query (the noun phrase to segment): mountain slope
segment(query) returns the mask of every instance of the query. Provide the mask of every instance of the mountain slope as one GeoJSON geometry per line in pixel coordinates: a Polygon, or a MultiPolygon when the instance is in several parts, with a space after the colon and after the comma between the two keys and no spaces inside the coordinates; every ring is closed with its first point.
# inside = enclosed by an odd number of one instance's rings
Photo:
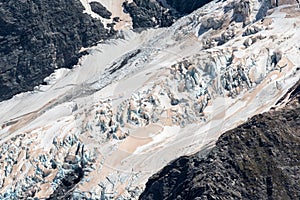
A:
{"type": "MultiPolygon", "coordinates": [[[[299,199],[300,195],[300,187],[299,183],[300,179],[300,154],[299,150],[300,146],[300,101],[300,95],[298,94],[298,100],[295,96],[294,105],[289,105],[277,111],[272,111],[255,116],[242,125],[234,129],[223,134],[216,143],[216,146],[209,150],[209,154],[201,151],[191,156],[185,156],[174,161],[164,168],[158,173],[152,176],[147,183],[145,190],[139,199],[237,199],[299,199]]],[[[298,83],[298,93],[300,86],[298,83]]]]}
{"type": "Polygon", "coordinates": [[[170,26],[179,17],[174,17],[168,10],[156,1],[146,2],[142,1],[133,6],[125,6],[133,4],[124,3],[124,0],[120,0],[112,2],[105,0],[92,1],[78,0],[71,0],[65,1],[57,0],[49,2],[41,0],[37,1],[26,1],[15,2],[2,0],[0,4],[1,5],[0,14],[0,101],[6,100],[21,92],[32,91],[34,87],[44,83],[44,79],[57,69],[62,68],[71,68],[78,63],[78,59],[87,52],[80,51],[84,48],[92,46],[101,41],[114,37],[116,33],[115,29],[118,30],[130,29],[133,21],[133,28],[158,27],[170,26]],[[124,8],[128,8],[129,12],[131,16],[125,13],[124,8]],[[153,16],[157,19],[153,21],[153,16]]]}
{"type": "Polygon", "coordinates": [[[103,39],[107,39],[113,35],[115,31],[106,29],[100,21],[93,19],[88,15],[83,13],[84,8],[79,0],[75,0],[61,1],[62,0],[46,1],[41,0],[35,1],[2,1],[0,3],[0,28],[0,101],[6,100],[18,93],[32,90],[36,86],[43,83],[43,79],[53,73],[55,69],[63,67],[70,68],[77,64],[78,60],[81,55],[79,51],[82,47],[87,47],[92,45],[103,39]]]}
{"type": "MultiPolygon", "coordinates": [[[[267,1],[213,1],[190,14],[179,19],[169,27],[152,29],[136,32],[128,30],[119,31],[115,38],[85,49],[89,54],[81,57],[78,64],[71,69],[59,69],[44,80],[47,84],[36,87],[34,91],[18,94],[9,100],[0,102],[0,170],[0,198],[8,197],[18,199],[33,197],[40,198],[59,198],[65,196],[75,199],[99,199],[103,198],[136,199],[141,193],[149,177],[176,158],[194,153],[213,145],[221,134],[241,124],[251,117],[269,110],[282,98],[299,79],[299,48],[300,34],[299,11],[295,5],[283,5],[274,9],[267,1]]],[[[98,19],[102,18],[91,11],[90,4],[84,4],[85,12],[98,19]]],[[[112,11],[105,0],[99,0],[115,18],[120,10],[112,11]]],[[[119,5],[123,1],[115,1],[119,5]]]]}

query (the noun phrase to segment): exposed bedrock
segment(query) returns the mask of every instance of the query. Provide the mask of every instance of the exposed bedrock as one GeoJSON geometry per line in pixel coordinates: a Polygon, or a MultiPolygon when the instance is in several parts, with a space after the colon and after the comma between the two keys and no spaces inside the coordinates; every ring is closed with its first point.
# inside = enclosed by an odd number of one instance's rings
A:
{"type": "Polygon", "coordinates": [[[176,17],[173,16],[170,10],[161,6],[158,2],[149,0],[135,0],[131,3],[125,2],[123,5],[125,10],[129,13],[132,19],[133,23],[133,28],[135,29],[139,28],[160,27],[165,27],[169,26],[175,21],[176,17]]]}
{"type": "Polygon", "coordinates": [[[181,14],[188,14],[199,8],[208,3],[212,1],[210,0],[166,0],[167,4],[171,6],[173,8],[178,12],[181,14]]]}
{"type": "Polygon", "coordinates": [[[165,1],[159,0],[155,1],[147,0],[134,0],[131,3],[125,2],[124,5],[125,10],[129,13],[133,20],[133,28],[161,27],[166,27],[171,25],[175,20],[184,15],[188,14],[197,9],[212,1],[210,0],[201,1],[187,0],[189,1],[179,0],[173,1],[169,0],[165,1]]]}
{"type": "Polygon", "coordinates": [[[106,39],[113,35],[114,31],[105,29],[101,22],[92,18],[88,15],[83,13],[83,7],[79,0],[68,0],[64,1],[60,0],[47,1],[43,0],[29,1],[7,1],[1,0],[0,3],[0,95],[0,101],[8,99],[18,93],[31,90],[36,86],[43,83],[43,79],[50,75],[57,68],[65,67],[70,68],[77,63],[78,59],[81,55],[79,51],[82,47],[86,47],[94,44],[102,39],[106,39]]]}

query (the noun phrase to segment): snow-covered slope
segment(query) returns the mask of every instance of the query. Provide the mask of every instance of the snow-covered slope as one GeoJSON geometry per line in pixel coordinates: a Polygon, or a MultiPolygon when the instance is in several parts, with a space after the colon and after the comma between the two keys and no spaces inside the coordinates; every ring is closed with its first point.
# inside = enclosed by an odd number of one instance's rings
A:
{"type": "MultiPolygon", "coordinates": [[[[122,4],[126,1],[124,0],[80,0],[85,9],[85,11],[84,12],[89,14],[93,17],[99,19],[106,25],[113,22],[113,18],[117,17],[120,20],[117,22],[115,22],[116,24],[114,28],[117,30],[127,30],[131,28],[132,28],[132,20],[128,13],[125,13],[122,4]],[[90,4],[92,2],[98,2],[106,8],[106,9],[112,13],[111,19],[106,19],[100,16],[96,13],[92,11],[90,4]]],[[[130,2],[132,1],[127,1],[130,2]]]]}
{"type": "Polygon", "coordinates": [[[153,29],[137,33],[123,30],[119,33],[122,39],[112,40],[89,49],[91,54],[82,58],[78,66],[71,70],[59,70],[46,80],[50,85],[37,87],[35,91],[21,94],[10,100],[0,103],[0,169],[0,194],[12,199],[31,196],[40,198],[57,197],[62,193],[80,199],[84,197],[98,199],[106,197],[130,199],[137,198],[149,177],[175,158],[195,152],[213,145],[221,133],[235,127],[254,115],[269,110],[299,80],[300,46],[298,46],[300,39],[300,12],[296,5],[284,5],[267,11],[265,1],[215,1],[179,20],[169,28],[153,29]]]}

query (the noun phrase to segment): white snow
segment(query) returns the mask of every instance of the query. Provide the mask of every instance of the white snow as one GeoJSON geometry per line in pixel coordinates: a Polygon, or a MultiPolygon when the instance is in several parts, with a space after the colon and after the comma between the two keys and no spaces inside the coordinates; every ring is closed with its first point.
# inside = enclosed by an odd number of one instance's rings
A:
{"type": "MultiPolygon", "coordinates": [[[[124,12],[123,10],[123,6],[122,6],[125,1],[126,0],[80,0],[85,9],[84,12],[90,15],[94,18],[101,20],[104,24],[105,26],[109,23],[110,23],[114,22],[111,20],[115,17],[119,17],[120,22],[117,22],[114,28],[117,30],[128,30],[132,28],[132,20],[129,14],[124,12]],[[111,19],[107,19],[103,18],[96,13],[91,10],[90,4],[88,4],[92,2],[98,2],[103,5],[106,9],[112,13],[111,19]]],[[[127,1],[131,3],[132,0],[127,1]]]]}
{"type": "Polygon", "coordinates": [[[133,154],[139,154],[144,153],[150,150],[150,151],[156,148],[163,148],[170,140],[174,140],[174,139],[178,134],[180,130],[180,127],[178,126],[164,126],[163,129],[163,131],[158,134],[150,135],[152,138],[152,142],[149,143],[143,146],[138,147],[134,152],[133,154]]]}

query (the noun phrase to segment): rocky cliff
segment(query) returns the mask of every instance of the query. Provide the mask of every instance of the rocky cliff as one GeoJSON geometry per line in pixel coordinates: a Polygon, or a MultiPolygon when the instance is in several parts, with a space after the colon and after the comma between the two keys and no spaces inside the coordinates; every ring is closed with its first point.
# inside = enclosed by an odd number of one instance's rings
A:
{"type": "Polygon", "coordinates": [[[31,90],[36,86],[43,83],[43,79],[53,73],[55,69],[63,67],[70,68],[77,64],[78,59],[82,54],[78,52],[82,47],[86,47],[94,44],[102,39],[106,39],[110,37],[114,34],[113,30],[105,29],[101,22],[92,18],[88,15],[83,13],[84,8],[79,0],[70,0],[64,1],[60,0],[46,1],[42,0],[32,1],[11,1],[1,0],[0,5],[0,97],[0,101],[11,98],[15,94],[26,91],[31,90]]]}
{"type": "Polygon", "coordinates": [[[150,0],[134,0],[130,3],[126,1],[123,5],[126,11],[129,13],[133,20],[133,27],[136,28],[162,27],[170,26],[175,20],[184,15],[188,14],[213,0],[208,0],[202,1],[198,0],[184,1],[186,0],[166,1],[158,0],[154,1],[150,0]]]}
{"type": "Polygon", "coordinates": [[[174,199],[284,199],[300,199],[300,161],[300,106],[299,86],[292,95],[292,100],[287,106],[276,111],[272,111],[255,116],[242,125],[234,129],[223,134],[218,140],[214,148],[201,151],[193,155],[181,157],[171,163],[149,179],[145,190],[139,198],[143,200],[174,199]],[[298,97],[294,95],[298,93],[298,97]]]}
{"type": "Polygon", "coordinates": [[[161,5],[158,1],[145,0],[134,0],[134,1],[130,3],[126,1],[123,5],[124,5],[124,7],[125,11],[129,13],[133,20],[133,28],[137,29],[138,28],[160,27],[164,27],[169,26],[176,20],[176,18],[171,12],[171,11],[161,5]]]}
{"type": "Polygon", "coordinates": [[[176,11],[182,15],[183,14],[188,14],[199,8],[204,5],[212,1],[210,0],[166,0],[165,2],[172,8],[176,10],[176,11]]]}

